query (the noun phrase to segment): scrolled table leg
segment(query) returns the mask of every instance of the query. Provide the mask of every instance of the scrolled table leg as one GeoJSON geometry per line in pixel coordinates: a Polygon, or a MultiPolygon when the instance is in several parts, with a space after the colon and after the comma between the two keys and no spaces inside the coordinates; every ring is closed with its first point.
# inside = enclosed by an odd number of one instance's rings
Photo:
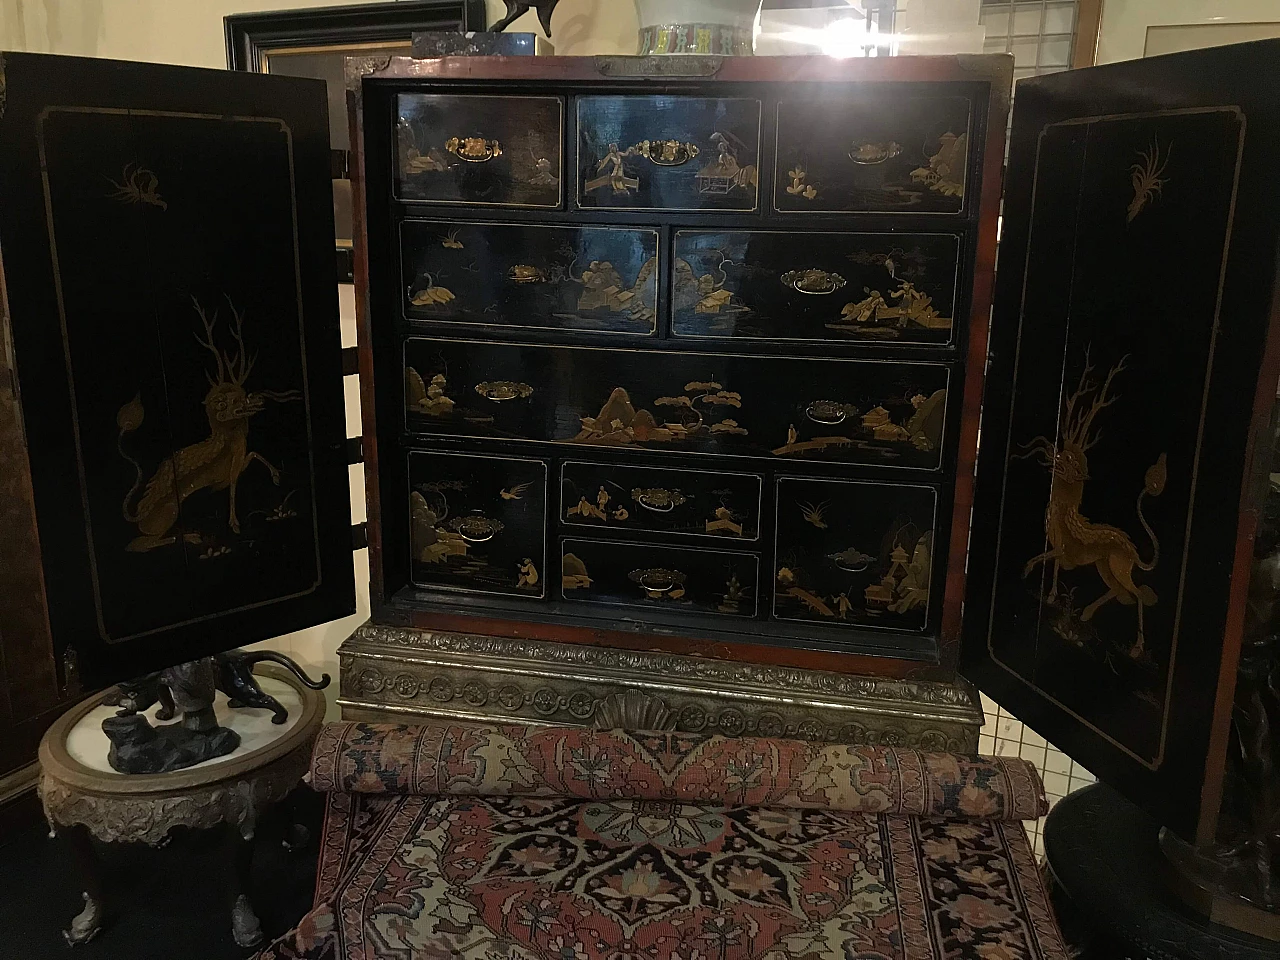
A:
{"type": "Polygon", "coordinates": [[[73,918],[69,927],[63,930],[63,936],[69,946],[85,944],[93,940],[102,930],[104,913],[99,862],[88,829],[82,826],[74,826],[65,829],[64,833],[71,848],[82,887],[83,909],[73,918]]]}
{"type": "Polygon", "coordinates": [[[231,861],[230,882],[232,902],[231,913],[232,936],[235,942],[240,948],[251,948],[260,945],[264,938],[260,923],[248,895],[251,871],[255,826],[251,819],[239,825],[227,824],[227,840],[231,861]]]}

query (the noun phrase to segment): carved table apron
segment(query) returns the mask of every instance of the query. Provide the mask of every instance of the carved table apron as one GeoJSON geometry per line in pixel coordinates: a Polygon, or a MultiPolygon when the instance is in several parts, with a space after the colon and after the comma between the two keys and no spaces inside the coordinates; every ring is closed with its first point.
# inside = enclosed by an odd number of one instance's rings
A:
{"type": "Polygon", "coordinates": [[[76,705],[51,726],[40,746],[40,796],[53,833],[66,833],[72,844],[83,874],[85,907],[63,934],[71,944],[86,942],[101,930],[103,899],[90,837],[103,842],[139,842],[159,847],[175,827],[210,829],[221,825],[231,834],[235,864],[232,916],[233,934],[238,946],[253,946],[262,939],[258,922],[244,891],[257,821],[266,807],[283,799],[296,787],[308,769],[311,747],[325,712],[324,694],[308,689],[286,672],[266,665],[257,672],[291,711],[287,723],[273,728],[265,711],[228,708],[221,694],[217,706],[220,724],[250,730],[242,747],[230,755],[181,770],[156,775],[124,775],[108,768],[105,758],[108,741],[101,735],[102,757],[86,755],[85,748],[96,741],[97,714],[114,712],[101,703],[111,690],[76,705]]]}

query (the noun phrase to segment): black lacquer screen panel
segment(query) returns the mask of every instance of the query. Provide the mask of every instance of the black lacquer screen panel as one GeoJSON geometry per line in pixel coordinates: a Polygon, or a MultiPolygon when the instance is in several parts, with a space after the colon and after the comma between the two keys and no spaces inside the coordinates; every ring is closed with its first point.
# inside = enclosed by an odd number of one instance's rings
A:
{"type": "Polygon", "coordinates": [[[1275,314],[1280,201],[1271,182],[1280,149],[1280,113],[1272,96],[1280,44],[1266,41],[1042,78],[1020,85],[1014,115],[1001,262],[983,428],[962,670],[1027,723],[1188,839],[1212,840],[1225,755],[1253,535],[1266,466],[1251,444],[1267,429],[1276,390],[1275,314]]]}
{"type": "Polygon", "coordinates": [[[7,98],[0,129],[4,198],[0,226],[8,300],[55,644],[74,649],[84,678],[96,684],[348,614],[354,607],[339,349],[332,254],[321,238],[331,229],[323,86],[308,81],[16,54],[5,58],[7,98]]]}

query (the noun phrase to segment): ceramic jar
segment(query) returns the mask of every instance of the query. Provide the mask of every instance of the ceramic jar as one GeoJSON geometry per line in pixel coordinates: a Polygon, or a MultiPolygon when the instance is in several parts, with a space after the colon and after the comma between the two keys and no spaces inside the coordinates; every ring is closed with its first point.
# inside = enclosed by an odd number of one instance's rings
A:
{"type": "Polygon", "coordinates": [[[754,26],[763,0],[636,0],[639,23],[639,55],[669,54],[752,55],[754,26]]]}

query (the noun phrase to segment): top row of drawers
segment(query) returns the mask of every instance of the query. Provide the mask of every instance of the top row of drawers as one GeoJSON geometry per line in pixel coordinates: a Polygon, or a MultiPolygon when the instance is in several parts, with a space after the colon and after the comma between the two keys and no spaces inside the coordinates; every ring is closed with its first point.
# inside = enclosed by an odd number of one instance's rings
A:
{"type": "MultiPolygon", "coordinates": [[[[785,99],[777,105],[776,143],[762,143],[762,102],[747,98],[656,96],[583,96],[575,98],[576,157],[572,159],[575,207],[585,209],[752,212],[761,207],[761,157],[772,172],[772,207],[782,213],[872,213],[961,214],[970,160],[971,101],[959,96],[785,99]]],[[[505,207],[559,208],[563,203],[565,102],[562,97],[441,94],[401,94],[398,98],[398,197],[403,200],[505,207]]]]}

